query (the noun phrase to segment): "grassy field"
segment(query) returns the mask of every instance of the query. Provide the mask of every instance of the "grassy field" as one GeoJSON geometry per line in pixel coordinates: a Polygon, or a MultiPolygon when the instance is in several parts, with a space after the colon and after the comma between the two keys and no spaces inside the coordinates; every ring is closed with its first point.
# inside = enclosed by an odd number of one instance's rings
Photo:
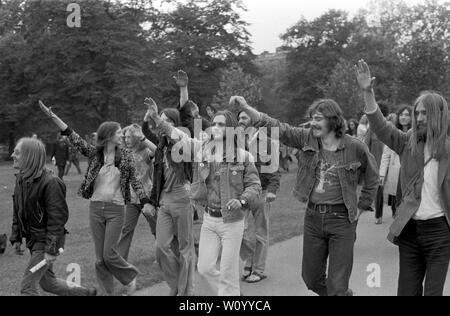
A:
{"type": "MultiPolygon", "coordinates": [[[[70,233],[67,237],[65,252],[57,261],[55,265],[55,273],[64,280],[70,273],[65,270],[70,263],[76,263],[80,265],[81,269],[82,284],[88,286],[96,286],[96,281],[94,268],[95,258],[93,243],[91,238],[88,221],[88,201],[81,198],[76,195],[81,178],[72,166],[70,174],[65,179],[67,187],[67,197],[70,213],[70,218],[66,227],[70,233]]],[[[277,201],[271,205],[271,220],[270,225],[271,244],[289,239],[302,233],[304,208],[292,195],[292,191],[295,180],[295,169],[288,174],[283,174],[281,187],[277,201]]],[[[138,278],[138,289],[150,286],[162,280],[162,275],[155,261],[155,242],[145,221],[142,217],[137,227],[130,254],[130,262],[136,266],[141,272],[138,278]]],[[[20,282],[29,258],[28,252],[23,256],[16,256],[13,250],[10,245],[4,255],[0,255],[0,296],[18,295],[20,286],[20,282]]],[[[14,182],[14,171],[9,163],[1,163],[0,168],[0,234],[10,234],[12,217],[12,197],[14,182]]],[[[86,165],[82,163],[82,170],[86,170],[86,165]]]]}

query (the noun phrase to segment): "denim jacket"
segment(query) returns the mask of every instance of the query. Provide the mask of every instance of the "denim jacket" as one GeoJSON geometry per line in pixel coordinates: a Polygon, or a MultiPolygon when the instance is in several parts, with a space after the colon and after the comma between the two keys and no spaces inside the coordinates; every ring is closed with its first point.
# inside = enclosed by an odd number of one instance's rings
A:
{"type": "MultiPolygon", "coordinates": [[[[338,150],[341,154],[344,168],[338,170],[340,182],[342,189],[344,202],[348,210],[349,220],[351,223],[355,222],[358,210],[372,210],[371,206],[377,191],[379,183],[378,168],[374,157],[369,151],[367,146],[361,141],[348,135],[344,135],[343,140],[338,150]],[[357,191],[358,181],[361,176],[364,180],[361,195],[358,202],[357,191]]],[[[299,149],[299,165],[296,184],[294,190],[294,195],[301,203],[308,203],[315,184],[315,172],[319,162],[320,144],[320,140],[314,137],[310,129],[293,127],[272,118],[262,113],[259,125],[269,127],[279,127],[280,142],[287,146],[299,149]]]]}
{"type": "MultiPolygon", "coordinates": [[[[237,149],[236,154],[232,156],[228,155],[220,165],[220,180],[221,212],[225,223],[232,223],[242,220],[245,216],[245,209],[240,209],[236,211],[229,211],[226,206],[231,199],[245,200],[249,206],[253,205],[259,200],[262,190],[258,172],[250,154],[242,149],[237,149]],[[236,157],[244,157],[243,162],[237,162],[236,157]]],[[[210,173],[210,162],[206,159],[202,162],[193,162],[193,178],[191,188],[191,200],[196,207],[205,208],[207,205],[207,189],[206,180],[210,173]]],[[[163,122],[159,127],[163,133],[178,141],[180,145],[198,148],[207,148],[209,141],[201,141],[190,138],[182,132],[163,122]]]]}

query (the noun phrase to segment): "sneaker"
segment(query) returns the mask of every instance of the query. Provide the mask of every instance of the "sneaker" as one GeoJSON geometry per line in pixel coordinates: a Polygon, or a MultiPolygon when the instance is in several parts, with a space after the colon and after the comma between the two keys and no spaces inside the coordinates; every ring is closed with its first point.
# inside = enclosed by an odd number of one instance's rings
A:
{"type": "Polygon", "coordinates": [[[129,284],[124,287],[125,289],[124,297],[125,296],[131,296],[136,292],[137,280],[137,276],[136,278],[132,280],[129,284]]]}
{"type": "Polygon", "coordinates": [[[261,282],[261,281],[266,279],[267,277],[266,275],[253,271],[252,273],[246,280],[247,283],[256,283],[261,282]]]}
{"type": "Polygon", "coordinates": [[[383,222],[382,218],[378,218],[380,219],[376,219],[375,224],[377,225],[381,225],[383,222]]]}

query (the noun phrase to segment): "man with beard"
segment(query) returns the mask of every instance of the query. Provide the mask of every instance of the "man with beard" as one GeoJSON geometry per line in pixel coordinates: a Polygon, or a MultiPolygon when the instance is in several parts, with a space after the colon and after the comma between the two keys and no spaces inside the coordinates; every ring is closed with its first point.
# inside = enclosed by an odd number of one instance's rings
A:
{"type": "Polygon", "coordinates": [[[270,205],[266,207],[266,203],[271,203],[275,201],[277,192],[280,186],[280,180],[281,176],[278,170],[279,164],[277,159],[279,155],[279,146],[278,142],[268,137],[267,129],[256,130],[253,126],[251,119],[244,111],[238,114],[238,121],[240,128],[245,129],[246,143],[247,150],[256,149],[254,155],[256,159],[255,165],[258,171],[262,188],[262,193],[261,197],[254,206],[250,208],[254,223],[254,231],[250,232],[249,224],[250,216],[250,211],[246,214],[244,235],[240,253],[241,258],[244,262],[244,269],[243,280],[249,283],[256,283],[268,278],[265,274],[266,261],[269,247],[269,229],[270,205]],[[251,243],[256,238],[256,244],[251,243]]]}
{"type": "Polygon", "coordinates": [[[260,126],[279,128],[280,142],[287,146],[299,149],[299,167],[294,194],[299,201],[307,204],[307,208],[304,225],[303,277],[308,289],[322,296],[349,296],[353,293],[348,287],[353,265],[353,256],[357,222],[362,211],[370,210],[379,182],[378,171],[374,157],[363,142],[345,134],[345,125],[342,110],[335,101],[327,99],[314,102],[308,111],[311,122],[311,129],[294,127],[276,120],[250,107],[243,97],[232,97],[230,104],[235,110],[247,113],[253,121],[260,126]],[[358,203],[357,192],[358,180],[361,175],[365,181],[358,203]],[[328,277],[326,272],[328,259],[328,277]]]}
{"type": "Polygon", "coordinates": [[[363,92],[366,106],[365,111],[370,122],[371,128],[381,141],[393,150],[400,156],[402,169],[400,176],[402,192],[402,200],[395,220],[390,229],[389,240],[399,245],[400,271],[398,286],[398,296],[442,296],[450,259],[450,232],[449,228],[450,210],[450,162],[449,158],[450,148],[449,127],[449,107],[444,97],[437,93],[431,92],[423,92],[415,103],[412,121],[412,130],[405,132],[388,123],[381,113],[375,99],[373,87],[374,82],[367,64],[362,59],[355,68],[358,82],[363,92]]]}
{"type": "Polygon", "coordinates": [[[240,296],[239,271],[239,253],[244,230],[244,219],[247,208],[255,203],[260,197],[261,189],[259,177],[251,155],[238,145],[234,132],[237,125],[236,117],[230,112],[224,111],[216,113],[212,120],[211,137],[202,141],[188,136],[166,122],[159,116],[156,103],[149,97],[145,102],[149,107],[150,116],[162,133],[178,143],[176,145],[183,145],[183,149],[194,148],[189,155],[185,156],[187,150],[183,152],[183,159],[193,161],[193,178],[191,190],[191,200],[195,207],[204,210],[204,221],[201,232],[199,249],[198,270],[200,276],[199,280],[211,295],[226,296],[240,296]],[[220,258],[220,268],[216,267],[220,258]]]}

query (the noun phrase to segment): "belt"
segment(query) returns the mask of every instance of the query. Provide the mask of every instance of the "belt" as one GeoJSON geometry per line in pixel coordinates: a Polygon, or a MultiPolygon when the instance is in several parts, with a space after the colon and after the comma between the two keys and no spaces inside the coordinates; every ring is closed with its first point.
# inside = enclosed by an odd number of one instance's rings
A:
{"type": "Polygon", "coordinates": [[[207,207],[205,208],[205,212],[209,214],[212,217],[217,218],[221,218],[223,217],[222,214],[221,210],[217,210],[207,207]]]}
{"type": "Polygon", "coordinates": [[[309,201],[308,205],[308,209],[318,212],[321,214],[334,213],[340,212],[345,213],[343,212],[347,213],[348,212],[347,208],[345,204],[332,205],[322,204],[315,204],[309,201]]]}

